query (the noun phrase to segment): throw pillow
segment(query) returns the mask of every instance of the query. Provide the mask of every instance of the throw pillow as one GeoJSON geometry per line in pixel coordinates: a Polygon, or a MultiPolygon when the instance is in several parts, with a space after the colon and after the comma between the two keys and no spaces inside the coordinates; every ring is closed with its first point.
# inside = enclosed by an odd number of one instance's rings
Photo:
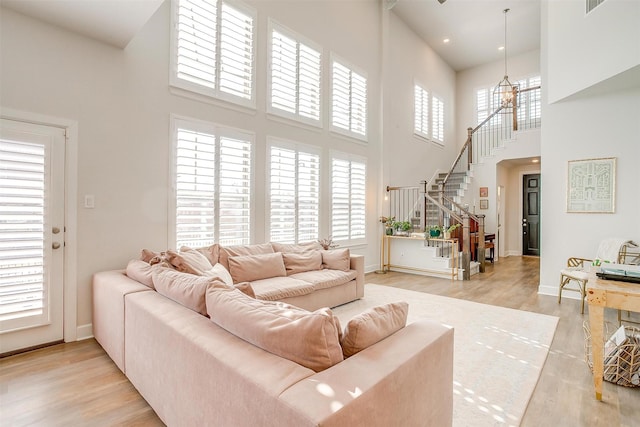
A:
{"type": "Polygon", "coordinates": [[[271,254],[247,255],[229,257],[229,270],[234,282],[249,282],[261,279],[276,277],[286,276],[286,270],[281,253],[269,253],[271,254]]]}
{"type": "Polygon", "coordinates": [[[152,276],[153,271],[157,268],[157,264],[153,266],[148,263],[141,260],[130,260],[126,268],[126,275],[130,278],[151,288],[151,289],[155,289],[152,276]]]}
{"type": "Polygon", "coordinates": [[[233,279],[231,275],[227,269],[220,263],[216,263],[210,270],[206,271],[203,275],[210,277],[217,277],[221,281],[230,286],[234,285],[233,279]]]}
{"type": "Polygon", "coordinates": [[[197,248],[196,250],[202,254],[207,258],[211,265],[218,263],[219,258],[219,254],[220,248],[218,244],[214,244],[207,247],[197,248]]]}
{"type": "Polygon", "coordinates": [[[246,295],[252,298],[256,298],[255,293],[250,283],[248,282],[244,282],[236,284],[235,283],[234,287],[239,290],[246,295]]]}
{"type": "Polygon", "coordinates": [[[206,290],[209,285],[216,284],[226,287],[229,287],[215,278],[192,275],[165,268],[160,268],[153,271],[153,282],[158,293],[186,307],[203,315],[207,316],[206,301],[206,290]]]}
{"type": "Polygon", "coordinates": [[[225,266],[225,268],[229,269],[229,264],[228,260],[231,256],[254,255],[270,253],[274,253],[273,246],[269,243],[263,243],[265,244],[244,245],[240,245],[225,247],[220,247],[219,258],[218,262],[225,266]]]}
{"type": "Polygon", "coordinates": [[[405,302],[398,302],[383,305],[372,308],[356,316],[348,322],[345,328],[341,342],[344,358],[349,357],[380,341],[401,329],[406,325],[408,310],[408,304],[405,302]]]}
{"type": "Polygon", "coordinates": [[[213,267],[206,257],[196,250],[186,247],[182,247],[179,253],[171,250],[167,251],[167,258],[177,271],[198,275],[202,275],[213,267]]]}
{"type": "Polygon", "coordinates": [[[322,267],[322,255],[318,250],[305,253],[282,253],[287,275],[315,270],[320,270],[322,267]]]}
{"type": "Polygon", "coordinates": [[[336,249],[334,250],[322,250],[322,256],[323,268],[336,270],[343,271],[350,271],[350,253],[349,249],[336,249]]]}
{"type": "Polygon", "coordinates": [[[240,338],[260,348],[313,370],[319,372],[342,361],[343,356],[333,315],[330,309],[325,308],[311,312],[280,302],[264,301],[251,298],[236,289],[213,285],[208,288],[206,298],[208,312],[213,322],[240,338]]]}
{"type": "Polygon", "coordinates": [[[307,242],[298,244],[285,244],[281,243],[273,242],[271,244],[275,252],[290,253],[305,253],[309,252],[322,250],[324,248],[316,241],[311,242],[307,242]]]}

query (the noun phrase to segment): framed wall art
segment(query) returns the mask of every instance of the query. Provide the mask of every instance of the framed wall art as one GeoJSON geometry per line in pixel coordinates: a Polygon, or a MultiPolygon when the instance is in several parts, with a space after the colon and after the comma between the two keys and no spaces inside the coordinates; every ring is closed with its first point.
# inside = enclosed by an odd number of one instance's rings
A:
{"type": "Polygon", "coordinates": [[[488,187],[480,187],[479,190],[480,197],[488,197],[488,187]]]}
{"type": "Polygon", "coordinates": [[[596,159],[589,159],[568,161],[567,190],[567,213],[615,213],[615,192],[616,158],[598,158],[596,159]]]}
{"type": "Polygon", "coordinates": [[[480,202],[480,209],[484,210],[488,209],[488,200],[486,199],[481,199],[480,202]]]}

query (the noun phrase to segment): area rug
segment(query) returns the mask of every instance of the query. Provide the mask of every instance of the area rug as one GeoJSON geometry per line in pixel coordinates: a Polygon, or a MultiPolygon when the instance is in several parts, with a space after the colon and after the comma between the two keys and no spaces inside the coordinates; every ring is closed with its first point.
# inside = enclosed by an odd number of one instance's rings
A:
{"type": "Polygon", "coordinates": [[[558,322],[557,317],[477,303],[473,302],[367,283],[364,298],[333,309],[343,326],[354,316],[371,307],[389,302],[406,301],[409,305],[408,323],[424,317],[454,328],[454,393],[453,426],[519,426],[546,359],[558,322]]]}

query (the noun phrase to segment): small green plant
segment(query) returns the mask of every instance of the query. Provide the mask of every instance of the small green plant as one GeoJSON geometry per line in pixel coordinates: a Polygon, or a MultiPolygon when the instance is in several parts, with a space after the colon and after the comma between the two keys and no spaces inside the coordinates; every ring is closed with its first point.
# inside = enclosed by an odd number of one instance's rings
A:
{"type": "Polygon", "coordinates": [[[412,225],[411,223],[407,221],[402,221],[404,222],[400,222],[400,226],[399,227],[401,230],[406,232],[412,229],[412,225]]]}

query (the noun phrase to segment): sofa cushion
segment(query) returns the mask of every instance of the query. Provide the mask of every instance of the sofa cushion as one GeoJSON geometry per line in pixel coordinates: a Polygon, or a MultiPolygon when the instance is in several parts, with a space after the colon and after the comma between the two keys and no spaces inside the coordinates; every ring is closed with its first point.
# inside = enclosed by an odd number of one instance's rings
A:
{"type": "Polygon", "coordinates": [[[207,289],[206,298],[207,308],[212,321],[233,334],[258,347],[318,372],[343,361],[343,356],[333,315],[330,309],[326,308],[311,312],[283,303],[252,299],[238,290],[222,286],[212,285],[207,289]]]}
{"type": "Polygon", "coordinates": [[[356,279],[357,273],[355,270],[344,271],[324,269],[324,270],[303,272],[294,274],[288,277],[301,280],[312,284],[314,290],[324,289],[342,285],[356,279]]]}
{"type": "Polygon", "coordinates": [[[350,253],[349,249],[335,249],[333,250],[325,250],[321,251],[322,255],[323,268],[344,271],[350,271],[350,253]]]}
{"type": "Polygon", "coordinates": [[[227,269],[220,263],[216,263],[210,270],[206,271],[203,275],[209,277],[217,277],[221,281],[230,286],[234,285],[233,279],[231,275],[227,269]]]}
{"type": "Polygon", "coordinates": [[[318,251],[310,251],[303,253],[282,253],[287,275],[289,275],[307,271],[320,270],[322,267],[322,254],[318,251]]]}
{"type": "Polygon", "coordinates": [[[252,298],[256,298],[253,288],[249,282],[244,282],[233,285],[235,288],[239,290],[246,295],[252,298]]]}
{"type": "Polygon", "coordinates": [[[273,242],[271,244],[275,252],[290,253],[305,253],[315,251],[319,251],[323,249],[322,245],[316,241],[311,241],[313,242],[308,242],[296,244],[285,244],[281,243],[273,242]]]}
{"type": "Polygon", "coordinates": [[[203,315],[207,315],[206,302],[205,297],[207,288],[211,283],[216,283],[222,286],[229,287],[217,279],[204,276],[197,276],[165,268],[159,268],[153,272],[153,281],[157,292],[174,301],[186,307],[203,315]]]}
{"type": "Polygon", "coordinates": [[[274,301],[290,297],[300,296],[309,294],[314,291],[314,285],[309,282],[289,277],[275,277],[273,278],[262,279],[251,282],[256,298],[264,300],[274,301]]]}
{"type": "Polygon", "coordinates": [[[232,256],[255,255],[261,254],[274,253],[273,246],[269,243],[263,243],[265,244],[245,245],[241,245],[225,247],[220,247],[219,258],[218,262],[220,262],[225,268],[229,269],[228,259],[232,256]]]}
{"type": "Polygon", "coordinates": [[[344,357],[348,357],[359,352],[391,335],[401,329],[406,325],[408,310],[408,304],[405,302],[396,302],[374,307],[352,318],[346,325],[341,342],[344,357]]]}
{"type": "Polygon", "coordinates": [[[230,272],[234,282],[250,282],[261,279],[275,277],[286,276],[286,271],[282,255],[281,253],[272,253],[268,254],[248,255],[236,256],[232,256],[228,258],[230,272]]]}
{"type": "Polygon", "coordinates": [[[209,270],[213,267],[206,257],[196,250],[188,247],[182,247],[179,252],[168,250],[166,254],[168,261],[174,266],[177,271],[191,274],[200,275],[209,270]]]}

